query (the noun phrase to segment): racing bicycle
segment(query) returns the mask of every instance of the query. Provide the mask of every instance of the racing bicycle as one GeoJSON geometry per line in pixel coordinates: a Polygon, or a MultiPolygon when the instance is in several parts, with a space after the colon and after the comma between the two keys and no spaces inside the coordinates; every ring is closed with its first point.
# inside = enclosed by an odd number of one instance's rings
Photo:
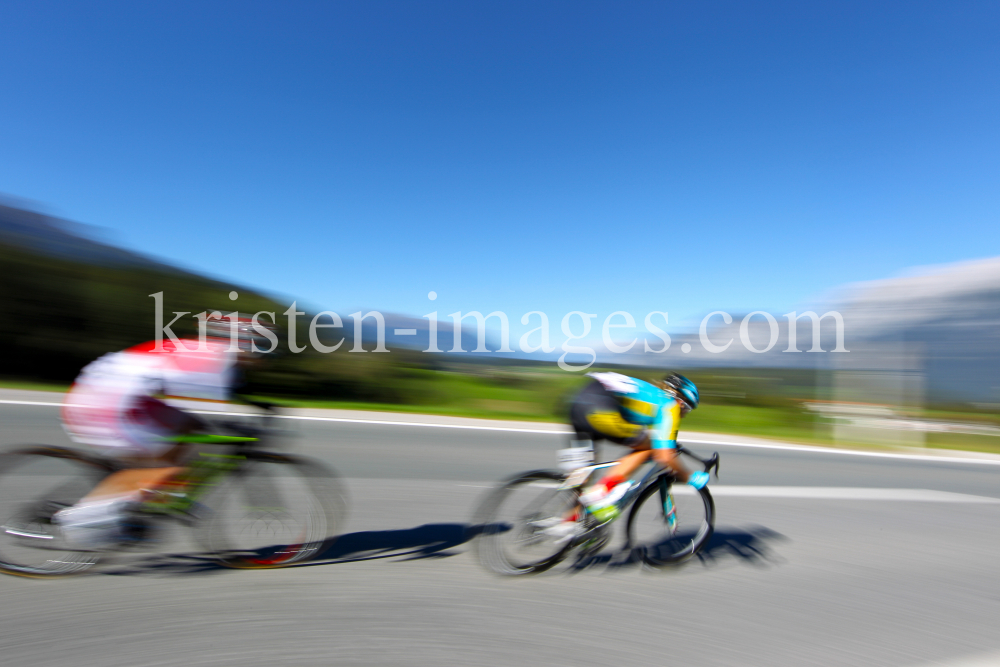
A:
{"type": "MultiPolygon", "coordinates": [[[[475,513],[475,521],[479,531],[474,547],[482,564],[488,569],[501,575],[519,575],[543,572],[575,553],[582,559],[598,552],[611,539],[610,522],[601,522],[585,510],[579,500],[582,489],[598,472],[617,465],[617,461],[582,466],[568,473],[545,470],[526,472],[506,480],[486,496],[475,513]],[[565,527],[567,521],[574,522],[572,533],[556,529],[565,527]]],[[[714,529],[715,507],[708,487],[697,489],[678,482],[675,474],[651,461],[641,478],[633,479],[631,487],[618,503],[626,523],[626,551],[649,566],[656,567],[680,563],[693,557],[709,540],[714,529]]],[[[718,477],[719,457],[717,452],[705,460],[678,444],[678,452],[700,462],[706,472],[714,471],[718,477]]]]}
{"type": "MultiPolygon", "coordinates": [[[[274,568],[300,563],[316,555],[335,538],[346,517],[346,493],[336,473],[316,461],[260,449],[273,433],[264,422],[256,427],[248,423],[226,425],[238,435],[188,435],[175,440],[190,444],[193,451],[183,471],[166,486],[151,492],[131,509],[120,527],[123,537],[115,551],[149,546],[168,523],[179,523],[191,529],[196,541],[210,557],[225,566],[237,568],[274,568]]],[[[77,549],[64,539],[54,513],[75,504],[108,475],[122,468],[116,461],[69,448],[49,446],[24,446],[0,455],[0,572],[31,577],[50,577],[86,572],[110,553],[77,549]]]]}

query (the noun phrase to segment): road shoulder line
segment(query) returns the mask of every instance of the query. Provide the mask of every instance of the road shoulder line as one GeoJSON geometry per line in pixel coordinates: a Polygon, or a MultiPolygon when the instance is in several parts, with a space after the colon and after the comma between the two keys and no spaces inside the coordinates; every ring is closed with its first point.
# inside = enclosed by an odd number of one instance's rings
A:
{"type": "MultiPolygon", "coordinates": [[[[391,426],[459,429],[549,435],[569,436],[571,432],[567,425],[552,423],[512,422],[408,413],[387,413],[346,410],[293,408],[277,417],[282,419],[391,426]]],[[[870,451],[792,444],[758,439],[708,433],[690,432],[684,435],[683,443],[712,446],[754,448],[793,451],[805,453],[871,457],[933,462],[985,465],[1000,465],[1000,456],[975,452],[909,453],[870,451]]],[[[16,392],[32,396],[0,399],[0,405],[18,405],[48,407],[61,407],[64,403],[50,399],[63,396],[53,392],[16,392]]],[[[192,410],[194,413],[237,416],[256,414],[243,406],[231,406],[238,409],[226,411],[192,410]]],[[[0,397],[14,392],[0,390],[0,397]]]]}

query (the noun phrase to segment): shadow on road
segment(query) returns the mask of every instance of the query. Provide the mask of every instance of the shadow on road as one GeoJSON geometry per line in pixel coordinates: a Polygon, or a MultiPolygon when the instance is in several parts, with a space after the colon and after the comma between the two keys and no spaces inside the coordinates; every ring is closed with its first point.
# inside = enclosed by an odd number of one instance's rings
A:
{"type": "Polygon", "coordinates": [[[464,524],[427,524],[415,528],[399,530],[357,532],[343,536],[318,557],[302,565],[307,566],[391,558],[398,558],[405,561],[434,558],[438,559],[456,555],[455,551],[447,551],[464,543],[478,534],[478,530],[464,524]]]}
{"type": "MultiPolygon", "coordinates": [[[[459,554],[455,549],[475,537],[482,527],[455,523],[424,525],[408,529],[356,532],[343,535],[312,560],[291,567],[328,566],[374,560],[394,559],[399,562],[446,558],[459,554]]],[[[764,566],[780,564],[784,560],[773,551],[772,543],[788,539],[779,533],[763,526],[751,526],[746,528],[729,527],[716,530],[706,547],[693,559],[685,563],[683,567],[714,567],[731,563],[764,566]]],[[[122,576],[211,574],[229,570],[210,557],[196,554],[162,554],[141,557],[128,563],[121,563],[105,570],[106,574],[122,576]]],[[[637,551],[626,553],[620,550],[603,552],[576,562],[562,571],[568,574],[619,570],[625,568],[641,567],[642,563],[637,551]]]]}
{"type": "MultiPolygon", "coordinates": [[[[305,567],[383,559],[396,559],[403,561],[446,558],[457,554],[453,549],[473,538],[478,532],[477,528],[463,524],[450,523],[446,524],[428,524],[408,529],[358,532],[342,535],[315,558],[290,567],[305,567]]],[[[195,554],[155,554],[107,568],[104,573],[119,576],[204,574],[221,572],[229,570],[208,556],[195,554]]]]}
{"type": "MultiPolygon", "coordinates": [[[[681,567],[712,567],[729,563],[739,563],[755,566],[764,566],[781,564],[785,561],[772,550],[772,543],[789,539],[783,535],[763,526],[753,526],[745,528],[730,527],[715,530],[707,545],[692,559],[676,566],[667,566],[665,570],[675,570],[681,567]]],[[[600,553],[575,563],[566,573],[573,573],[605,569],[612,570],[643,566],[638,549],[627,553],[621,551],[600,553]]]]}
{"type": "Polygon", "coordinates": [[[727,559],[734,559],[748,564],[761,566],[779,564],[785,562],[770,548],[770,543],[788,540],[784,535],[763,526],[756,526],[743,530],[735,529],[716,530],[706,547],[696,557],[703,565],[710,566],[727,559]]]}

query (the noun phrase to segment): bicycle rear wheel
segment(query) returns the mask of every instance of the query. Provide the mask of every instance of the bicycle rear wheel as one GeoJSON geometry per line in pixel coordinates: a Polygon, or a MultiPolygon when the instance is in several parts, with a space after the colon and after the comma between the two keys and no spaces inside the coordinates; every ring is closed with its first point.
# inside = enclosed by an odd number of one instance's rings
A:
{"type": "Polygon", "coordinates": [[[58,524],[52,521],[55,513],[75,504],[116,468],[108,461],[63,448],[38,446],[16,450],[0,455],[0,572],[29,577],[55,577],[82,572],[97,563],[101,556],[99,552],[77,550],[69,547],[58,524]]]}
{"type": "Polygon", "coordinates": [[[347,509],[346,492],[335,473],[316,462],[289,456],[259,452],[247,452],[245,464],[206,499],[209,515],[198,527],[197,537],[202,546],[224,565],[236,568],[276,568],[303,562],[319,554],[336,538],[346,518],[347,509]]]}
{"type": "Polygon", "coordinates": [[[504,483],[487,497],[476,512],[475,520],[481,532],[473,545],[481,562],[488,569],[501,575],[515,575],[537,573],[550,568],[565,558],[573,543],[571,537],[554,533],[551,529],[576,512],[579,504],[577,489],[559,489],[564,478],[556,472],[536,471],[520,475],[504,483]]]}
{"type": "Polygon", "coordinates": [[[643,562],[655,567],[682,562],[692,557],[707,543],[714,529],[714,503],[708,488],[696,489],[687,485],[674,484],[671,475],[661,475],[641,493],[629,514],[627,522],[627,533],[630,547],[636,550],[643,562]]]}

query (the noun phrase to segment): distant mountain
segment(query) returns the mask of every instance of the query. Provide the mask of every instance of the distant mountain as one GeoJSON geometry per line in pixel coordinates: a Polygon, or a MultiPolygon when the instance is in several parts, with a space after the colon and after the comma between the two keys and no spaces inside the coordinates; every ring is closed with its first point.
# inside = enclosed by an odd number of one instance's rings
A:
{"type": "Polygon", "coordinates": [[[845,290],[843,312],[859,342],[859,352],[867,356],[867,364],[876,367],[881,363],[922,373],[929,399],[1000,402],[1000,257],[921,268],[899,277],[854,285],[845,290]]]}
{"type": "MultiPolygon", "coordinates": [[[[237,308],[248,313],[263,311],[276,312],[279,326],[284,325],[286,305],[254,291],[194,273],[118,247],[87,238],[87,227],[8,204],[0,204],[0,309],[6,316],[0,320],[0,346],[11,351],[0,364],[0,377],[69,380],[81,367],[101,354],[146,341],[155,334],[152,293],[164,292],[165,312],[237,308]],[[229,292],[234,289],[239,293],[238,303],[230,301],[229,292]]],[[[271,386],[291,390],[307,375],[321,385],[369,355],[348,355],[353,361],[348,362],[342,356],[354,347],[354,322],[349,313],[340,312],[343,328],[320,330],[320,340],[329,345],[342,338],[346,341],[334,355],[311,352],[285,357],[275,368],[285,369],[270,379],[271,386]]],[[[425,319],[384,313],[384,341],[390,350],[428,350],[430,323],[425,319]]],[[[437,363],[446,358],[450,361],[480,361],[490,355],[470,352],[477,347],[476,330],[463,326],[460,344],[470,354],[411,356],[409,363],[437,363]]],[[[454,331],[451,321],[437,323],[437,348],[445,352],[452,350],[454,331]]],[[[375,317],[362,320],[363,349],[375,350],[378,334],[375,317]]],[[[314,312],[299,317],[297,343],[308,344],[308,328],[314,312]]],[[[179,336],[194,334],[192,318],[185,318],[172,327],[179,336]]],[[[346,394],[358,390],[356,378],[347,384],[346,394]]],[[[486,344],[495,350],[491,335],[486,344]]],[[[389,363],[397,362],[398,355],[388,358],[389,363]]]]}
{"type": "Polygon", "coordinates": [[[913,269],[903,276],[851,285],[844,289],[845,312],[850,313],[854,325],[864,331],[867,338],[891,338],[924,326],[936,326],[946,323],[953,328],[976,327],[988,320],[993,322],[1000,313],[1000,257],[913,269]]]}
{"type": "MultiPolygon", "coordinates": [[[[783,314],[773,313],[778,326],[774,346],[762,354],[748,350],[741,340],[742,314],[732,313],[732,322],[726,325],[718,314],[711,319],[707,332],[710,341],[720,346],[732,341],[727,350],[718,354],[707,351],[696,333],[674,335],[669,350],[660,354],[642,352],[641,338],[631,353],[617,355],[599,350],[600,362],[667,367],[752,367],[818,369],[856,374],[878,373],[898,376],[900,386],[919,383],[928,400],[1000,403],[1000,257],[921,268],[897,277],[841,287],[829,302],[811,307],[819,315],[835,310],[843,316],[846,353],[831,353],[836,344],[833,320],[827,317],[821,324],[820,342],[823,353],[807,353],[812,345],[812,326],[809,318],[796,321],[796,353],[788,352],[789,324],[783,314]],[[685,343],[691,347],[688,353],[682,352],[685,343]]],[[[772,332],[766,320],[758,314],[746,328],[751,345],[760,351],[768,347],[772,332]]],[[[663,345],[658,341],[650,341],[656,349],[663,345]]]]}
{"type": "MultiPolygon", "coordinates": [[[[831,353],[836,344],[832,319],[821,323],[821,354],[805,352],[812,346],[812,326],[808,318],[796,321],[797,353],[788,352],[789,326],[783,314],[775,313],[778,333],[773,346],[765,353],[752,352],[742,343],[742,314],[733,313],[728,325],[716,314],[706,332],[716,346],[732,341],[724,353],[706,351],[698,333],[672,334],[670,348],[664,353],[645,352],[641,335],[630,352],[616,355],[599,343],[577,341],[573,344],[594,348],[599,363],[670,368],[727,367],[770,367],[920,374],[932,399],[1000,402],[1000,257],[919,269],[902,276],[844,287],[832,301],[812,307],[820,315],[834,309],[844,316],[846,354],[831,353]]],[[[152,332],[150,293],[164,290],[168,297],[167,310],[198,310],[229,307],[228,290],[239,289],[241,310],[284,310],[271,299],[87,237],[83,226],[13,206],[0,204],[0,304],[6,317],[0,323],[0,344],[15,351],[0,369],[0,375],[65,378],[103,351],[117,349],[152,332]]],[[[454,347],[452,322],[437,322],[437,346],[442,355],[417,355],[422,359],[473,362],[524,359],[552,362],[563,353],[558,347],[553,353],[476,353],[476,330],[463,326],[460,341],[464,354],[447,354],[454,347]]],[[[428,350],[430,323],[425,319],[385,313],[385,344],[391,349],[428,350]]],[[[759,315],[750,322],[746,332],[754,349],[768,348],[771,337],[769,324],[759,315]]],[[[345,350],[353,346],[353,320],[342,311],[343,330],[324,330],[323,340],[346,339],[345,350]]],[[[377,336],[376,322],[371,317],[362,322],[364,349],[373,350],[377,336]]],[[[485,345],[493,351],[498,347],[496,332],[489,332],[485,345]]],[[[570,364],[587,363],[589,355],[570,355],[570,364]]],[[[659,339],[646,335],[653,350],[663,346],[659,339]]],[[[307,321],[300,323],[300,343],[304,340],[307,321]]]]}
{"type": "Polygon", "coordinates": [[[55,218],[33,211],[8,205],[0,204],[0,242],[27,249],[39,254],[85,263],[142,268],[164,271],[185,273],[180,269],[133,252],[86,238],[84,232],[87,228],[83,225],[55,218]]]}
{"type": "MultiPolygon", "coordinates": [[[[402,315],[384,313],[386,346],[390,348],[409,348],[419,350],[428,350],[430,345],[430,320],[423,318],[414,318],[402,315]]],[[[436,326],[436,346],[442,353],[450,351],[454,346],[454,325],[452,321],[439,321],[436,326]]],[[[461,349],[468,353],[461,356],[486,356],[493,353],[473,353],[478,345],[477,331],[465,325],[461,330],[460,341],[461,349]]],[[[375,342],[377,334],[376,324],[373,318],[368,318],[362,322],[363,339],[366,344],[375,342]]],[[[487,331],[484,344],[488,349],[495,350],[499,347],[496,337],[487,331]]],[[[345,317],[345,325],[353,328],[353,320],[345,317]]]]}
{"type": "MultiPolygon", "coordinates": [[[[706,326],[706,334],[712,350],[703,344],[700,332],[670,333],[670,346],[663,352],[664,342],[657,337],[647,334],[638,336],[632,349],[624,353],[612,353],[602,344],[593,345],[600,363],[672,368],[751,367],[782,368],[829,368],[833,360],[830,353],[837,345],[833,318],[828,317],[822,320],[820,327],[820,346],[824,353],[805,353],[813,347],[813,327],[811,319],[806,317],[797,320],[795,328],[797,353],[789,351],[789,327],[787,318],[781,313],[771,313],[776,322],[777,333],[772,344],[772,327],[762,315],[756,315],[747,323],[746,336],[753,351],[744,344],[742,326],[746,313],[730,313],[731,321],[727,325],[721,315],[713,315],[706,326]],[[645,352],[647,342],[652,351],[645,352]]],[[[845,343],[854,340],[858,331],[850,326],[845,319],[845,343]]],[[[817,316],[823,316],[828,309],[818,309],[817,316]]],[[[627,345],[629,341],[615,340],[616,344],[627,345]]]]}
{"type": "MultiPolygon", "coordinates": [[[[0,313],[0,349],[7,351],[0,360],[0,377],[65,381],[73,378],[82,366],[105,353],[147,341],[155,335],[155,309],[151,294],[163,292],[165,312],[185,311],[190,313],[233,307],[229,295],[234,288],[239,291],[239,308],[250,312],[284,310],[274,300],[253,291],[215,280],[82,236],[77,225],[13,206],[0,204],[0,313]]],[[[179,336],[194,333],[194,320],[179,322],[173,329],[179,336]]]]}

